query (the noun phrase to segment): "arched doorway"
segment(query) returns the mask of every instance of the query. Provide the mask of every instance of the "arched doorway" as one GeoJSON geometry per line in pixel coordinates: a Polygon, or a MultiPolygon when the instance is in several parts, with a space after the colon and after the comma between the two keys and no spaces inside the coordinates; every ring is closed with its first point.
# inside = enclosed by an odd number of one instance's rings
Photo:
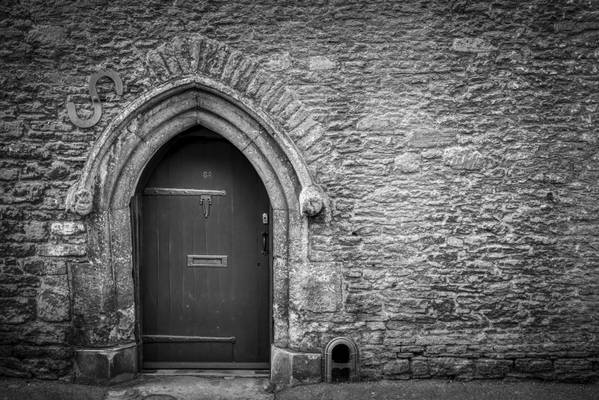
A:
{"type": "Polygon", "coordinates": [[[250,163],[240,151],[222,137],[199,125],[175,137],[158,151],[144,171],[132,202],[132,214],[138,228],[134,235],[137,253],[139,344],[140,366],[144,369],[173,368],[247,369],[269,369],[271,336],[270,311],[270,202],[262,181],[250,163]]]}
{"type": "MultiPolygon", "coordinates": [[[[73,280],[76,291],[73,301],[74,328],[76,332],[75,366],[78,380],[90,382],[113,382],[129,378],[139,370],[138,358],[140,345],[138,286],[132,272],[136,261],[134,232],[138,227],[131,215],[130,202],[135,196],[144,172],[157,153],[174,138],[194,127],[202,126],[223,137],[247,159],[265,187],[271,207],[270,225],[272,246],[270,251],[271,275],[270,311],[272,316],[271,379],[278,382],[292,382],[293,368],[290,364],[299,353],[287,352],[298,332],[291,327],[290,284],[299,285],[291,272],[301,270],[308,261],[308,217],[318,215],[326,206],[326,197],[314,182],[302,157],[292,140],[278,124],[237,93],[206,77],[194,76],[171,81],[155,88],[128,105],[105,129],[95,143],[79,179],[72,187],[66,199],[67,209],[85,217],[88,233],[87,267],[79,270],[73,280]]],[[[316,368],[318,354],[307,356],[314,359],[314,373],[319,375],[320,367],[316,368]]]]}

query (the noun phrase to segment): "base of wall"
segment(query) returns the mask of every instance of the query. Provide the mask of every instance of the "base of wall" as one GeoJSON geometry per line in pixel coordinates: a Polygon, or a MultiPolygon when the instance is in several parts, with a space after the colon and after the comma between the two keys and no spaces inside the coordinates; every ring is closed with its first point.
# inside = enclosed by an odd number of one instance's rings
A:
{"type": "Polygon", "coordinates": [[[75,378],[78,383],[89,384],[110,384],[117,383],[132,379],[136,376],[138,370],[137,359],[137,347],[135,343],[107,348],[86,348],[75,350],[75,378]]]}
{"type": "Polygon", "coordinates": [[[278,390],[283,388],[300,384],[319,383],[322,379],[322,355],[319,353],[300,353],[272,346],[271,349],[271,382],[278,390]]]}
{"type": "MultiPolygon", "coordinates": [[[[86,384],[113,384],[133,379],[138,374],[137,355],[137,346],[134,342],[126,345],[104,348],[84,348],[75,350],[75,382],[86,384]]],[[[271,346],[271,382],[276,390],[300,384],[317,383],[322,380],[322,355],[318,353],[300,353],[271,346]]]]}

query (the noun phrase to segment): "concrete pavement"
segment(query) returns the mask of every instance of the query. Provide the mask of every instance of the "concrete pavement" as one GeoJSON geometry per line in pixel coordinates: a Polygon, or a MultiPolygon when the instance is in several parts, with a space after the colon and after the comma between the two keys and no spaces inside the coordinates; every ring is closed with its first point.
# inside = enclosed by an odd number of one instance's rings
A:
{"type": "Polygon", "coordinates": [[[294,387],[274,394],[267,391],[269,387],[267,378],[236,377],[172,376],[152,376],[142,375],[134,381],[110,387],[85,386],[53,381],[38,381],[19,379],[10,379],[0,380],[0,400],[213,400],[388,400],[568,400],[599,400],[599,384],[573,384],[526,381],[507,382],[503,381],[480,381],[458,382],[430,380],[364,382],[348,384],[320,384],[294,387]]]}
{"type": "Polygon", "coordinates": [[[388,381],[330,385],[322,384],[291,388],[277,394],[276,400],[413,400],[580,400],[599,400],[599,384],[570,384],[527,381],[520,382],[480,381],[459,382],[426,380],[414,380],[412,381],[388,381]]]}

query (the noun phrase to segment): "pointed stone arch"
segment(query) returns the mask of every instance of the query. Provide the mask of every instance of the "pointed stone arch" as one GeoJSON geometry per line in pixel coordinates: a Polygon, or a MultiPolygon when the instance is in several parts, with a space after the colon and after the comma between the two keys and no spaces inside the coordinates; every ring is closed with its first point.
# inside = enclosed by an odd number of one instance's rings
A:
{"type": "Polygon", "coordinates": [[[204,38],[178,39],[147,54],[143,73],[129,79],[140,80],[150,77],[155,86],[124,107],[106,126],[94,144],[79,179],[69,191],[66,202],[69,211],[86,216],[89,240],[88,252],[89,270],[83,273],[85,279],[75,279],[74,304],[75,328],[79,333],[76,369],[82,380],[112,380],[124,371],[134,372],[136,356],[135,317],[135,283],[133,275],[132,229],[129,205],[145,167],[160,148],[175,136],[196,125],[201,125],[223,136],[239,149],[253,165],[265,185],[273,208],[273,295],[274,347],[285,348],[289,346],[289,271],[307,262],[307,218],[319,214],[328,204],[325,195],[311,176],[300,149],[317,141],[323,133],[322,126],[314,119],[289,88],[259,68],[256,62],[220,43],[204,38]],[[115,368],[113,364],[118,357],[129,362],[121,361],[126,368],[115,368]],[[107,367],[98,372],[97,363],[101,358],[107,367]]]}

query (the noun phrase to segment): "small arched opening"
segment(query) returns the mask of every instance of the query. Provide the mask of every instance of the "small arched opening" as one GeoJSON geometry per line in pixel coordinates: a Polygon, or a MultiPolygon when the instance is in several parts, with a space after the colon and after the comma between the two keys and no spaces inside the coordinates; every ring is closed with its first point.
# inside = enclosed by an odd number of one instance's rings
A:
{"type": "Polygon", "coordinates": [[[357,346],[351,339],[344,337],[338,337],[330,341],[324,349],[324,375],[326,383],[356,381],[359,377],[359,354],[357,346]]]}

